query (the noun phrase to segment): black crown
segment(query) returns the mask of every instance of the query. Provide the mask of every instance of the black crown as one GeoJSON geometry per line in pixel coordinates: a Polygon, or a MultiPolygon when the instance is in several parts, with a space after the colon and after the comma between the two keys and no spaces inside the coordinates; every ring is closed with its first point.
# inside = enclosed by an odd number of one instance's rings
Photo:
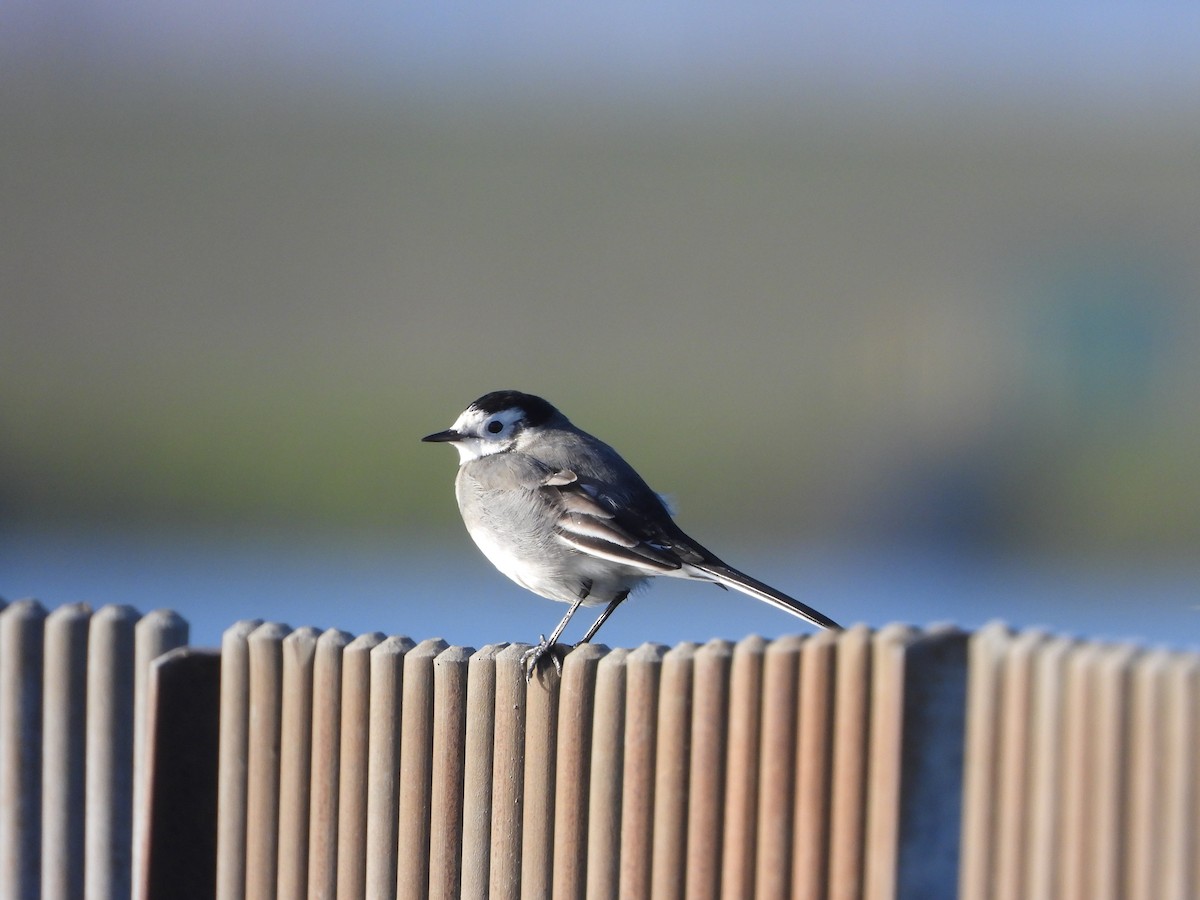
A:
{"type": "Polygon", "coordinates": [[[502,390],[489,393],[472,402],[472,407],[486,413],[491,414],[515,408],[523,411],[526,424],[535,426],[543,424],[560,413],[555,407],[545,400],[537,396],[513,390],[502,390]]]}

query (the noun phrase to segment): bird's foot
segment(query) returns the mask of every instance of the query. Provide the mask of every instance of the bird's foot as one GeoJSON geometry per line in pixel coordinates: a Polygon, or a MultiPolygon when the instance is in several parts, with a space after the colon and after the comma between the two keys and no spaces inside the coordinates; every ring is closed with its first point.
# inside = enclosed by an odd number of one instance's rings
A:
{"type": "Polygon", "coordinates": [[[553,663],[556,673],[561,676],[564,657],[574,648],[572,646],[548,641],[545,635],[540,635],[538,644],[532,647],[523,654],[522,663],[527,683],[530,683],[535,672],[540,666],[544,666],[548,661],[553,663]]]}

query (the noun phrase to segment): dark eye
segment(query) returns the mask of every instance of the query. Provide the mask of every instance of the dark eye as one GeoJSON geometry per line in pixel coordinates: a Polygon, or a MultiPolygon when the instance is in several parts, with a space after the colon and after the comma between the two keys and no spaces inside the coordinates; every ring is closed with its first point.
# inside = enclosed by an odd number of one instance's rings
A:
{"type": "Polygon", "coordinates": [[[503,430],[504,426],[500,420],[493,420],[486,425],[488,432],[493,434],[497,434],[503,430]]]}

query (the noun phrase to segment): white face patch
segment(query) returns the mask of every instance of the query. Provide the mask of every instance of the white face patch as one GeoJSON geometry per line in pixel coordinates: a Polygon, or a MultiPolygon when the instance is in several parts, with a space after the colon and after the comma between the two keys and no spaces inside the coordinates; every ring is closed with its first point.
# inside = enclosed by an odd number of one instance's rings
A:
{"type": "Polygon", "coordinates": [[[517,423],[524,419],[524,411],[514,408],[490,414],[471,406],[459,416],[452,428],[464,437],[454,443],[460,458],[460,465],[477,458],[507,450],[513,446],[517,423]]]}

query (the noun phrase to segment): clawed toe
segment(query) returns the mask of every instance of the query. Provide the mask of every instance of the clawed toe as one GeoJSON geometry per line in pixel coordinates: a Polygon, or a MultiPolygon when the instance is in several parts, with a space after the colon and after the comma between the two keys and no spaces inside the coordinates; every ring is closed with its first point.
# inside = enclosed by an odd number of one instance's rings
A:
{"type": "Polygon", "coordinates": [[[548,660],[552,662],[557,674],[561,676],[563,660],[573,647],[557,643],[551,643],[541,634],[538,644],[532,647],[523,654],[522,663],[527,684],[531,682],[534,672],[548,660]]]}

